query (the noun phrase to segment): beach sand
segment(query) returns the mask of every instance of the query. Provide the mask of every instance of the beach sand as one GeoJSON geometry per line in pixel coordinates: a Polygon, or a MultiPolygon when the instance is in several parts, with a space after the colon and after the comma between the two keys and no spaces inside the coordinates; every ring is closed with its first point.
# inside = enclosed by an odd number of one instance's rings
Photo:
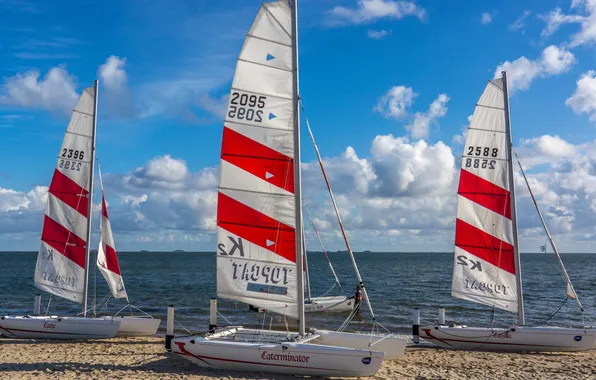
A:
{"type": "MultiPolygon", "coordinates": [[[[163,338],[152,337],[148,338],[122,338],[74,343],[68,342],[47,342],[43,343],[5,339],[0,339],[0,378],[21,379],[160,379],[164,378],[193,379],[298,379],[299,377],[282,375],[232,372],[203,369],[182,358],[166,352],[163,347],[163,338]]],[[[579,353],[515,354],[453,351],[427,348],[409,348],[404,356],[398,360],[385,362],[376,378],[385,379],[596,379],[596,351],[579,353]]]]}

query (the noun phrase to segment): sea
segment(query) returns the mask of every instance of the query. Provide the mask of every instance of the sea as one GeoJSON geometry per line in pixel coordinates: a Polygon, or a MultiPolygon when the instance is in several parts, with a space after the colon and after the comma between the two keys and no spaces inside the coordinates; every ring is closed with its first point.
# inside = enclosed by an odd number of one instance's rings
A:
{"type": "MultiPolygon", "coordinates": [[[[413,308],[420,308],[423,323],[436,321],[439,307],[445,307],[448,321],[480,326],[506,326],[515,322],[515,316],[489,307],[451,297],[451,278],[453,263],[453,253],[428,253],[366,252],[354,254],[367,289],[375,317],[374,325],[370,312],[363,306],[346,330],[364,331],[373,327],[403,333],[411,330],[413,308]]],[[[119,252],[120,267],[131,304],[143,311],[162,320],[161,327],[165,327],[167,305],[175,305],[176,329],[198,332],[207,330],[208,326],[210,299],[216,295],[215,264],[215,252],[119,252]]],[[[527,325],[583,326],[592,324],[590,318],[596,319],[596,254],[567,254],[561,255],[586,312],[582,314],[575,300],[566,298],[564,277],[554,254],[544,253],[522,253],[523,290],[527,325]]],[[[21,315],[33,312],[34,296],[42,294],[42,309],[53,315],[75,315],[80,312],[80,305],[40,291],[32,285],[37,252],[0,252],[0,313],[21,315]]],[[[346,252],[328,253],[342,287],[336,285],[325,256],[319,252],[311,252],[308,257],[312,296],[331,295],[353,295],[357,282],[350,258],[346,252]]],[[[285,321],[279,316],[249,311],[246,304],[218,299],[219,324],[239,324],[251,326],[271,326],[291,329],[295,323],[291,320],[285,321]]],[[[100,273],[93,269],[89,276],[89,305],[96,304],[96,311],[105,314],[118,312],[127,301],[112,299],[100,307],[99,302],[109,291],[100,273]]],[[[346,318],[346,314],[324,313],[307,313],[307,326],[333,329],[338,328],[346,318]]]]}

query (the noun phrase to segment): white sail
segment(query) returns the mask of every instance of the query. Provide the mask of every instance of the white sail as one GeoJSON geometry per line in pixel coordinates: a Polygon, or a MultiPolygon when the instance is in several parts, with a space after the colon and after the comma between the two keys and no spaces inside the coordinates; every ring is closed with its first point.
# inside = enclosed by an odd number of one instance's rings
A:
{"type": "Polygon", "coordinates": [[[506,145],[506,118],[502,79],[494,79],[488,83],[476,106],[469,129],[463,154],[458,196],[452,293],[456,297],[514,312],[518,312],[518,297],[511,201],[512,202],[508,160],[512,159],[506,145]]]}
{"type": "Polygon", "coordinates": [[[57,163],[49,190],[42,232],[41,245],[37,259],[34,281],[36,287],[52,294],[77,302],[82,303],[84,299],[86,251],[88,227],[90,180],[91,176],[92,140],[95,106],[95,87],[89,87],[84,90],[74,109],[57,159],[57,163]]]}
{"type": "Polygon", "coordinates": [[[101,172],[99,171],[100,182],[102,198],[102,207],[100,229],[100,239],[97,256],[97,266],[107,283],[114,298],[126,298],[128,299],[120,269],[114,240],[109,219],[107,205],[105,198],[101,172]]]}
{"type": "Polygon", "coordinates": [[[226,115],[222,143],[217,219],[217,297],[240,301],[288,316],[298,317],[297,299],[296,246],[296,210],[294,190],[294,158],[293,77],[291,23],[291,11],[285,0],[263,4],[246,38],[238,60],[226,115]]]}

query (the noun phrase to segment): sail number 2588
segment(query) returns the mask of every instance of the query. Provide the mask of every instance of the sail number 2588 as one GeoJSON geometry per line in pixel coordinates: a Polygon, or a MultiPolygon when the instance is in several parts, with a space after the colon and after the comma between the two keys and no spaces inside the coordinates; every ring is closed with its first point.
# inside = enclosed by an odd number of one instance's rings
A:
{"type": "MultiPolygon", "coordinates": [[[[477,168],[488,169],[495,170],[496,160],[476,158],[466,158],[464,163],[464,167],[469,168],[477,168]]],[[[468,149],[467,155],[471,156],[490,157],[498,157],[498,148],[493,148],[478,146],[470,146],[466,149],[468,149]]]]}
{"type": "Polygon", "coordinates": [[[266,96],[262,96],[243,94],[234,91],[231,95],[231,100],[227,117],[243,120],[259,122],[263,121],[263,109],[265,105],[266,96]]]}

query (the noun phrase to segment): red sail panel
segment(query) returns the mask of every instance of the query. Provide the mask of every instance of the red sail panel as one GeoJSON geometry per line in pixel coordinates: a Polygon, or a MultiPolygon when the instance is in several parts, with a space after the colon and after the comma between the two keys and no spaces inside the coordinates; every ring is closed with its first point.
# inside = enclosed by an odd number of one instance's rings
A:
{"type": "Polygon", "coordinates": [[[69,259],[77,265],[84,269],[85,267],[85,259],[86,253],[85,249],[86,245],[85,241],[46,215],[45,214],[41,240],[69,259]]]}
{"type": "Polygon", "coordinates": [[[82,215],[88,218],[88,196],[89,192],[83,188],[70,178],[57,169],[55,169],[51,184],[50,183],[49,192],[56,197],[71,207],[82,215]]]}
{"type": "Polygon", "coordinates": [[[296,262],[295,242],[296,234],[294,228],[278,221],[243,204],[221,193],[218,193],[218,203],[217,222],[218,226],[228,231],[237,235],[246,240],[263,248],[267,249],[292,262],[296,262]]]}
{"type": "Polygon", "coordinates": [[[231,129],[224,126],[221,157],[224,160],[246,171],[267,182],[284,189],[291,193],[294,193],[294,166],[293,159],[253,140],[231,129]]]}
{"type": "Polygon", "coordinates": [[[464,169],[461,170],[458,194],[494,212],[504,216],[511,220],[510,192],[464,169]]]}

